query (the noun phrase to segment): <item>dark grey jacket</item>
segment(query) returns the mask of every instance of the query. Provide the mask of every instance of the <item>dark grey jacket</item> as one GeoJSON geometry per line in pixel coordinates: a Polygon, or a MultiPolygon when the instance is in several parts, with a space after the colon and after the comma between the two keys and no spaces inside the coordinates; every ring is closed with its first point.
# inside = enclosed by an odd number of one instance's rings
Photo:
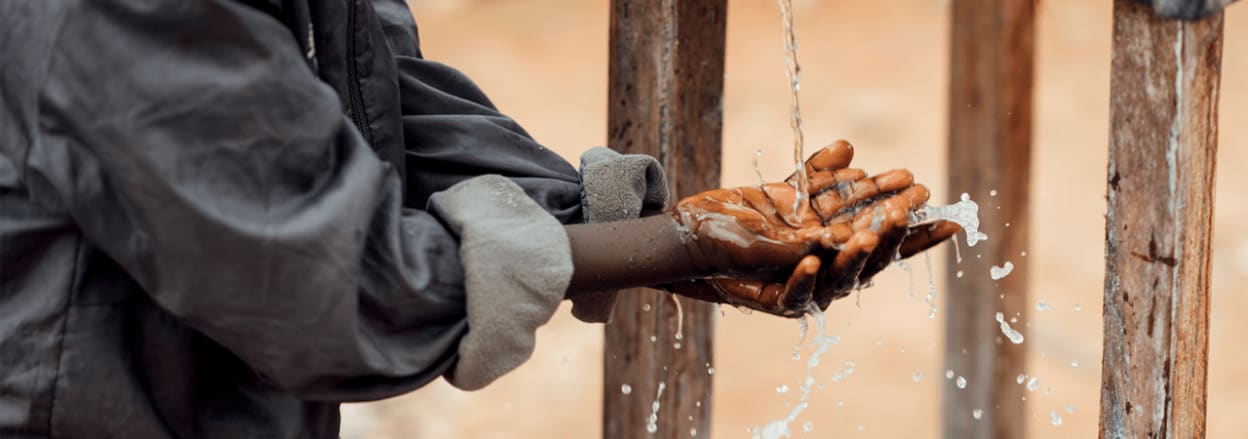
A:
{"type": "Polygon", "coordinates": [[[594,199],[628,199],[622,209],[634,217],[644,202],[663,203],[654,162],[640,159],[611,168],[642,171],[596,183],[535,142],[458,71],[421,58],[415,24],[401,0],[6,0],[0,2],[0,437],[161,438],[336,437],[339,402],[393,397],[443,376],[461,388],[478,389],[525,360],[532,348],[532,330],[546,321],[560,301],[572,269],[562,225],[594,216],[594,199]]]}

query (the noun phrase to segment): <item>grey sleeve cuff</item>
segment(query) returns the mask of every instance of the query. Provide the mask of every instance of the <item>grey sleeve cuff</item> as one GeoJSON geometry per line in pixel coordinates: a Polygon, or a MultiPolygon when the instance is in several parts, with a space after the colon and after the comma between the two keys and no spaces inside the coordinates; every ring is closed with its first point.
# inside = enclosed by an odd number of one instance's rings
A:
{"type": "Polygon", "coordinates": [[[569,243],[563,225],[535,202],[516,183],[497,175],[486,175],[461,182],[430,197],[429,207],[460,238],[460,254],[464,268],[467,307],[468,331],[458,345],[458,362],[445,376],[453,386],[466,390],[480,389],[530,358],[535,345],[535,330],[549,320],[564,297],[573,269],[569,243]]]}
{"type": "MultiPolygon", "coordinates": [[[[668,200],[668,191],[662,168],[655,158],[647,155],[635,154],[624,155],[604,147],[596,147],[586,152],[581,159],[582,199],[583,210],[586,222],[593,223],[607,222],[638,218],[644,212],[664,209],[668,200]]],[[[602,323],[610,320],[617,296],[616,291],[578,296],[573,299],[572,315],[585,322],[602,323]]]]}

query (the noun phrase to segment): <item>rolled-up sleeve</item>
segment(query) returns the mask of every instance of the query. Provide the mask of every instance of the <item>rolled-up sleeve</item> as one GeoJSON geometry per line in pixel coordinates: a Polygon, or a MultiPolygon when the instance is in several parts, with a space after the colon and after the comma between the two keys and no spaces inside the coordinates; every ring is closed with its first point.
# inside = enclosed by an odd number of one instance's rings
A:
{"type": "MultiPolygon", "coordinates": [[[[422,56],[416,24],[405,3],[400,0],[373,0],[399,72],[408,176],[407,197],[412,206],[423,206],[431,195],[466,179],[483,174],[497,174],[508,178],[522,188],[530,197],[562,223],[615,221],[636,218],[645,212],[661,211],[667,201],[667,189],[662,170],[655,158],[644,155],[622,155],[605,148],[593,148],[583,155],[579,172],[563,159],[534,140],[512,119],[501,113],[480,89],[462,72],[422,56]]],[[[605,322],[610,318],[615,302],[615,292],[576,296],[572,312],[579,319],[589,322],[605,322]]],[[[496,265],[492,260],[481,265],[496,265]]],[[[490,316],[479,320],[497,320],[490,316]]],[[[493,259],[488,252],[481,256],[493,259]]]]}
{"type": "MultiPolygon", "coordinates": [[[[65,21],[40,95],[43,135],[26,160],[38,199],[67,208],[90,243],[110,255],[164,309],[235,354],[266,379],[307,399],[344,401],[377,399],[412,390],[454,368],[460,342],[468,330],[464,272],[458,233],[428,211],[402,208],[402,182],[392,168],[377,158],[344,116],[338,97],[310,71],[289,31],[268,15],[229,0],[188,2],[84,1],[65,21]]],[[[522,219],[530,210],[521,204],[495,206],[494,215],[522,219]]]]}

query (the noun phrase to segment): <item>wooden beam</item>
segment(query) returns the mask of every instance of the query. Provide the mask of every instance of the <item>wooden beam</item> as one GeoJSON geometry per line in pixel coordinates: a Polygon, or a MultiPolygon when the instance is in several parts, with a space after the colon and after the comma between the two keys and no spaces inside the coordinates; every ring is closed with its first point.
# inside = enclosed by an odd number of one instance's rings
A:
{"type": "Polygon", "coordinates": [[[1117,0],[1114,5],[1108,181],[1108,199],[1100,435],[1104,438],[1204,438],[1205,418],[1213,192],[1217,129],[1217,110],[1222,44],[1223,20],[1221,12],[1195,22],[1160,18],[1149,8],[1127,0],[1117,0]]]}
{"type": "Polygon", "coordinates": [[[957,388],[957,380],[946,380],[943,390],[943,437],[952,439],[975,438],[1021,439],[1025,428],[1024,388],[1015,381],[1018,374],[1024,373],[1026,346],[1012,344],[1000,331],[994,315],[1001,311],[1006,319],[1018,318],[1016,327],[1027,321],[1027,266],[1019,254],[1027,249],[1028,238],[1035,2],[1031,0],[953,0],[952,19],[948,168],[951,202],[964,191],[980,204],[981,229],[990,239],[970,248],[961,243],[962,263],[955,263],[955,253],[950,251],[945,284],[948,297],[943,310],[946,321],[945,365],[957,375],[966,377],[966,388],[957,388]],[[1009,261],[1015,265],[1013,272],[1001,280],[992,280],[989,268],[1009,261]],[[982,411],[980,420],[973,416],[975,410],[982,411]]]}
{"type": "MultiPolygon", "coordinates": [[[[612,0],[610,24],[610,44],[608,146],[620,152],[650,154],[659,158],[666,170],[672,194],[680,197],[719,187],[722,127],[721,118],[727,0],[612,0]]],[[[681,298],[677,308],[670,294],[644,289],[622,293],[612,322],[606,326],[603,422],[604,438],[689,437],[695,430],[698,437],[710,437],[713,316],[713,305],[681,298]],[[663,386],[654,432],[647,431],[659,385],[663,386]],[[683,310],[683,338],[677,341],[678,310],[683,310]],[[628,394],[621,391],[623,384],[632,388],[628,394]]]]}

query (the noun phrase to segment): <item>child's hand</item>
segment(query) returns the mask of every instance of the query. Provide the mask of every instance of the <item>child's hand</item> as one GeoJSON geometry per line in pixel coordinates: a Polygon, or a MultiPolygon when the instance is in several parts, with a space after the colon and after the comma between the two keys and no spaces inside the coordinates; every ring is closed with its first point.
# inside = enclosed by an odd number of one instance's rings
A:
{"type": "Polygon", "coordinates": [[[721,277],[669,285],[669,290],[690,296],[754,308],[778,315],[793,316],[803,314],[812,301],[824,309],[832,300],[845,296],[855,287],[866,282],[898,256],[904,258],[937,244],[959,230],[955,224],[945,223],[909,228],[911,214],[924,205],[930,195],[924,186],[914,184],[911,172],[897,169],[869,178],[860,170],[847,168],[853,154],[852,147],[843,141],[817,152],[806,164],[809,177],[809,196],[794,204],[796,191],[789,183],[708,191],[682,200],[674,212],[677,222],[687,229],[686,247],[694,264],[704,275],[721,277]]]}

